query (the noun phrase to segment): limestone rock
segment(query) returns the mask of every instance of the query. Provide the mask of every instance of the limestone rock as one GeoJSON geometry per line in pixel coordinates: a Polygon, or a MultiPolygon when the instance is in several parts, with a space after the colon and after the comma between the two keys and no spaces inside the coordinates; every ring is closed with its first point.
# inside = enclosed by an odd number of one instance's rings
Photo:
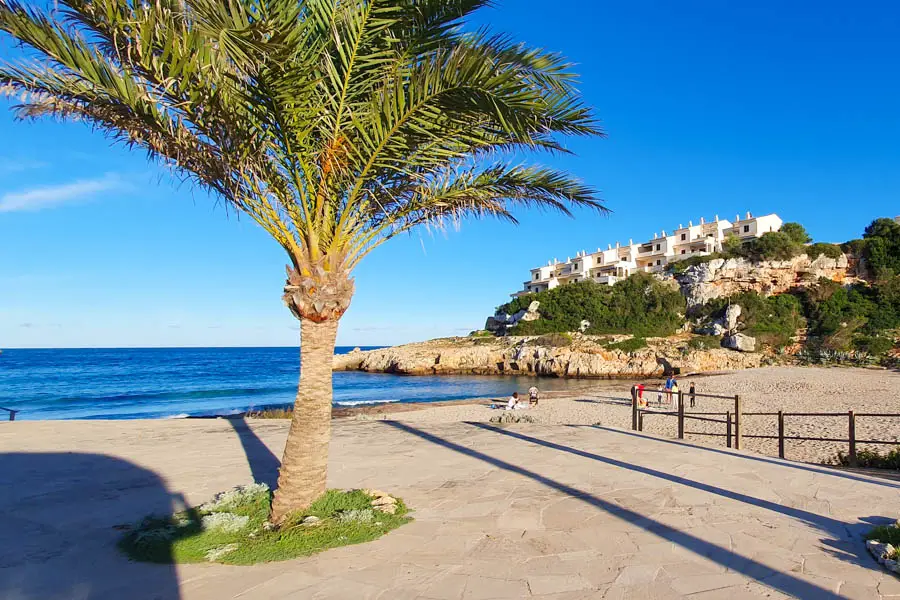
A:
{"type": "Polygon", "coordinates": [[[719,337],[723,335],[726,331],[722,324],[718,322],[714,322],[702,326],[696,329],[696,333],[702,335],[706,335],[719,337]]]}
{"type": "Polygon", "coordinates": [[[755,352],[756,344],[756,339],[741,333],[734,333],[723,338],[722,343],[723,347],[742,352],[755,352]]]}
{"type": "Polygon", "coordinates": [[[301,524],[308,527],[317,525],[321,520],[319,517],[312,515],[306,517],[302,520],[301,524]]]}
{"type": "Polygon", "coordinates": [[[744,259],[716,259],[690,267],[676,278],[689,308],[703,304],[715,298],[726,297],[745,291],[754,291],[767,295],[783,293],[795,288],[814,285],[821,276],[842,283],[855,279],[857,270],[845,254],[835,260],[822,255],[813,260],[804,254],[787,261],[766,261],[754,263],[744,259]]]}
{"type": "Polygon", "coordinates": [[[584,319],[580,322],[579,331],[583,333],[589,328],[591,324],[589,320],[584,319]]]}
{"type": "Polygon", "coordinates": [[[727,307],[725,312],[723,326],[726,331],[731,332],[737,331],[738,320],[742,312],[740,305],[732,304],[727,307]]]}

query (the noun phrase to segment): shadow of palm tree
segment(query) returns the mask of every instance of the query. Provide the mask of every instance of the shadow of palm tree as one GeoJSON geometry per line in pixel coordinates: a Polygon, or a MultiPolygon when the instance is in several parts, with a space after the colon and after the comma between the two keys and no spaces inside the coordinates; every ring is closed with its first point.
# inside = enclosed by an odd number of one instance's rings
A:
{"type": "Polygon", "coordinates": [[[277,456],[273,454],[266,444],[262,441],[249,425],[244,417],[232,417],[227,420],[237,434],[242,446],[251,470],[252,476],[255,482],[266,483],[273,491],[277,484],[280,461],[277,456]]]}
{"type": "MultiPolygon", "coordinates": [[[[404,423],[393,421],[380,422],[459,453],[533,480],[552,489],[559,491],[634,525],[642,528],[695,554],[717,563],[733,571],[794,597],[834,600],[842,597],[834,592],[784,572],[778,571],[752,559],[741,556],[726,548],[660,522],[585,491],[553,479],[547,476],[440,437],[404,423]]],[[[481,424],[469,423],[484,429],[529,441],[558,450],[566,451],[592,458],[605,458],[521,434],[509,432],[481,424]]],[[[832,531],[846,532],[846,525],[835,520],[792,508],[794,516],[832,531]]],[[[757,501],[764,507],[769,508],[765,501],[680,478],[682,484],[697,484],[701,489],[743,501],[757,501]]],[[[638,470],[643,468],[616,460],[617,465],[638,470]]],[[[647,475],[670,475],[657,472],[647,475]]],[[[773,505],[781,510],[787,507],[773,505]]]]}
{"type": "Polygon", "coordinates": [[[6,453],[0,457],[0,598],[30,600],[125,598],[139,600],[177,600],[181,597],[174,565],[130,562],[116,547],[124,523],[132,523],[150,514],[166,515],[184,508],[184,499],[178,494],[172,494],[157,474],[124,460],[104,455],[77,453],[6,453]]]}

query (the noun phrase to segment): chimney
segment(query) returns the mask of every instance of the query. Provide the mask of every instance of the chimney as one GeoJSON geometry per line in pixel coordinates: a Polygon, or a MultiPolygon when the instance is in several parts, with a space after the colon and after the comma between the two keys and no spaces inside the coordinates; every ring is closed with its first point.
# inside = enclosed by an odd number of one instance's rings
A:
{"type": "Polygon", "coordinates": [[[633,239],[629,238],[629,246],[633,245],[634,243],[633,244],[633,239]]]}
{"type": "Polygon", "coordinates": [[[700,225],[706,224],[705,223],[705,217],[700,216],[700,225]]]}
{"type": "MultiPolygon", "coordinates": [[[[693,223],[692,220],[689,220],[689,227],[693,227],[693,223]]],[[[702,220],[702,216],[701,219],[701,225],[703,221],[702,220]]]]}
{"type": "Polygon", "coordinates": [[[608,243],[607,250],[611,250],[612,249],[612,245],[608,243]]]}
{"type": "Polygon", "coordinates": [[[715,216],[715,222],[718,222],[719,221],[719,217],[717,213],[715,216]]]}
{"type": "Polygon", "coordinates": [[[662,230],[662,237],[666,237],[666,233],[665,230],[662,230]]]}
{"type": "Polygon", "coordinates": [[[656,233],[653,234],[653,239],[656,240],[658,236],[658,234],[656,233]]]}
{"type": "MultiPolygon", "coordinates": [[[[681,224],[680,222],[678,230],[679,229],[683,229],[683,224],[681,224]]],[[[689,220],[689,227],[691,223],[690,222],[689,220]]]]}
{"type": "Polygon", "coordinates": [[[616,245],[617,250],[620,246],[620,244],[617,240],[616,245]]]}
{"type": "Polygon", "coordinates": [[[747,213],[747,219],[751,219],[752,217],[751,213],[749,210],[747,213]]]}
{"type": "Polygon", "coordinates": [[[738,213],[736,216],[736,222],[741,220],[740,216],[738,213]]]}

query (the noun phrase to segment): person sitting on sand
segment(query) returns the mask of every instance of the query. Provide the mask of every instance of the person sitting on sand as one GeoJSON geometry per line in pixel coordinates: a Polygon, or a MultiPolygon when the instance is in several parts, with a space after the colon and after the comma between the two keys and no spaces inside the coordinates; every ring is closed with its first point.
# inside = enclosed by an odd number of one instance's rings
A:
{"type": "Polygon", "coordinates": [[[528,391],[529,395],[529,402],[531,406],[537,406],[539,399],[539,389],[535,386],[531,386],[528,391]]]}
{"type": "Polygon", "coordinates": [[[514,392],[510,397],[507,404],[506,409],[509,410],[514,410],[518,408],[518,404],[519,402],[518,397],[518,393],[514,392]]]}

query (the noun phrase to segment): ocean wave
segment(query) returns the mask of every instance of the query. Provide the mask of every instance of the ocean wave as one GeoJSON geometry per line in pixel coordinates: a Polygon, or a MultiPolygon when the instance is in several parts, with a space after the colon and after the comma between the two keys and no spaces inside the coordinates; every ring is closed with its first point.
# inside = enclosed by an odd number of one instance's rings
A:
{"type": "Polygon", "coordinates": [[[66,403],[89,402],[125,402],[171,400],[193,400],[234,397],[247,397],[271,395],[282,393],[295,394],[295,386],[281,386],[277,387],[243,387],[214,389],[210,390],[178,391],[169,391],[152,393],[146,392],[140,392],[110,395],[100,394],[53,398],[52,402],[66,403]]]}

